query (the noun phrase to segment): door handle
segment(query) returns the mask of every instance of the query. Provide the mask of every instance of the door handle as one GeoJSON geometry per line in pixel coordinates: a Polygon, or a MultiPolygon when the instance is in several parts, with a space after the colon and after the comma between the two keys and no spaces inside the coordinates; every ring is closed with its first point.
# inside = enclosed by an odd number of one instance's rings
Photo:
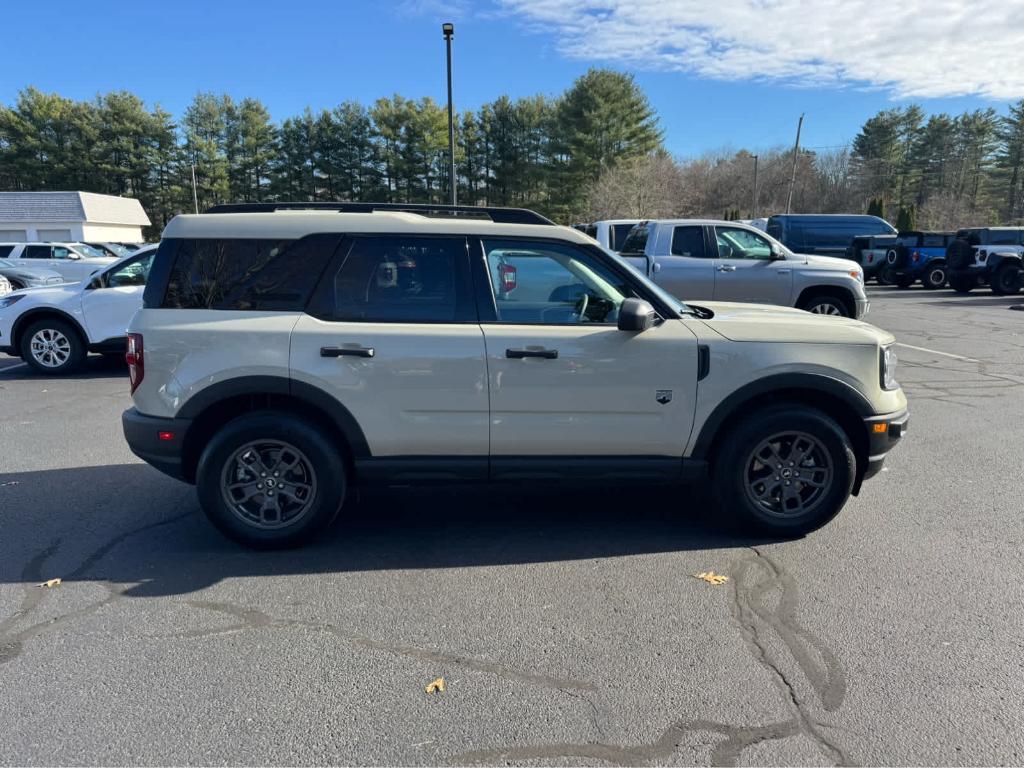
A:
{"type": "Polygon", "coordinates": [[[506,351],[506,357],[512,359],[534,358],[553,359],[558,359],[558,349],[516,349],[508,348],[506,351]]]}
{"type": "Polygon", "coordinates": [[[375,354],[375,349],[371,347],[353,346],[339,347],[335,346],[325,347],[320,347],[320,357],[335,358],[345,356],[351,356],[367,358],[372,358],[375,354]]]}
{"type": "Polygon", "coordinates": [[[719,265],[716,269],[721,272],[732,272],[736,271],[736,267],[732,265],[719,265]]]}
{"type": "Polygon", "coordinates": [[[792,271],[791,270],[787,268],[788,269],[781,269],[777,270],[777,273],[781,275],[782,274],[788,274],[792,271]]]}

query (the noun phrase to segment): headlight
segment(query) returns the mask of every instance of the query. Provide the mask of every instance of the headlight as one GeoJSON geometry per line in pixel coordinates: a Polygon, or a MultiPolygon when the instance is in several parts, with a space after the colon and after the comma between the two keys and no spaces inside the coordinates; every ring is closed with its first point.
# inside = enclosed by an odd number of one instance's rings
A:
{"type": "Polygon", "coordinates": [[[895,371],[897,364],[897,357],[891,345],[880,350],[880,375],[881,385],[884,390],[893,390],[898,388],[899,386],[895,378],[895,371]]]}
{"type": "Polygon", "coordinates": [[[4,309],[10,306],[24,298],[24,294],[12,294],[7,296],[0,298],[0,309],[4,309]]]}

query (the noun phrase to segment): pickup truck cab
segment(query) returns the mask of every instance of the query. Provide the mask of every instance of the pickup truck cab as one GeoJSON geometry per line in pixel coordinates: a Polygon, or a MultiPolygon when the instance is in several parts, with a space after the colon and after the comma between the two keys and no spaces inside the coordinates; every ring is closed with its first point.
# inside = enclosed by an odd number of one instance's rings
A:
{"type": "Polygon", "coordinates": [[[0,243],[0,251],[9,251],[2,256],[15,264],[45,268],[59,273],[65,282],[77,282],[85,280],[95,272],[113,264],[117,258],[99,256],[78,244],[62,242],[21,242],[19,243],[0,243]]]}
{"type": "Polygon", "coordinates": [[[620,219],[616,220],[604,220],[591,223],[574,225],[574,228],[595,239],[602,246],[614,252],[619,252],[633,227],[641,222],[637,219],[620,219]]]}
{"type": "Polygon", "coordinates": [[[677,297],[686,301],[710,300],[770,304],[800,308],[814,313],[860,318],[867,313],[869,304],[864,289],[862,268],[848,259],[794,254],[778,241],[754,227],[736,222],[680,219],[641,222],[633,230],[619,254],[642,273],[677,297]]]}

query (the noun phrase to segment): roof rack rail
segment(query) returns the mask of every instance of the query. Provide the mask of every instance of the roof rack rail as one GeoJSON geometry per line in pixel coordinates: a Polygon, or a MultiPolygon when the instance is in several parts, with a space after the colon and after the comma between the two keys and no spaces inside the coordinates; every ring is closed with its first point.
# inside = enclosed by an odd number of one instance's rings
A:
{"type": "Polygon", "coordinates": [[[554,226],[554,222],[535,212],[527,209],[502,207],[387,203],[339,202],[265,202],[261,203],[231,203],[214,205],[207,209],[204,213],[240,213],[271,212],[283,210],[329,210],[347,213],[371,213],[377,211],[390,211],[416,213],[426,216],[433,215],[486,217],[495,223],[510,223],[554,226]]]}

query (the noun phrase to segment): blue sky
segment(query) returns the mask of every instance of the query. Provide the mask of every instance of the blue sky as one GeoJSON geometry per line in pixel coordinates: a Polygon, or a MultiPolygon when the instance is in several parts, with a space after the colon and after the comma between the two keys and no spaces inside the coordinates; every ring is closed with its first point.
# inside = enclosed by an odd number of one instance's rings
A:
{"type": "Polygon", "coordinates": [[[109,90],[126,89],[179,115],[197,91],[212,91],[260,98],[278,120],[310,108],[331,107],[349,98],[367,103],[393,93],[445,101],[444,51],[440,22],[455,21],[455,108],[474,108],[501,95],[559,94],[591,66],[607,66],[633,73],[658,112],[669,150],[684,156],[722,148],[768,148],[792,143],[799,113],[806,112],[803,145],[828,148],[850,141],[865,118],[880,109],[916,101],[931,113],[992,106],[1003,112],[1007,101],[1024,95],[1024,63],[1016,32],[1024,21],[1018,4],[994,0],[976,0],[970,5],[949,0],[903,0],[904,22],[868,0],[821,0],[811,5],[785,0],[766,5],[758,0],[436,0],[237,1],[50,0],[4,4],[5,29],[25,32],[5,38],[4,64],[0,73],[0,100],[9,105],[26,85],[83,100],[109,90]],[[971,17],[988,19],[976,32],[987,43],[984,57],[966,43],[971,17]],[[900,24],[902,43],[890,31],[900,24]]]}

